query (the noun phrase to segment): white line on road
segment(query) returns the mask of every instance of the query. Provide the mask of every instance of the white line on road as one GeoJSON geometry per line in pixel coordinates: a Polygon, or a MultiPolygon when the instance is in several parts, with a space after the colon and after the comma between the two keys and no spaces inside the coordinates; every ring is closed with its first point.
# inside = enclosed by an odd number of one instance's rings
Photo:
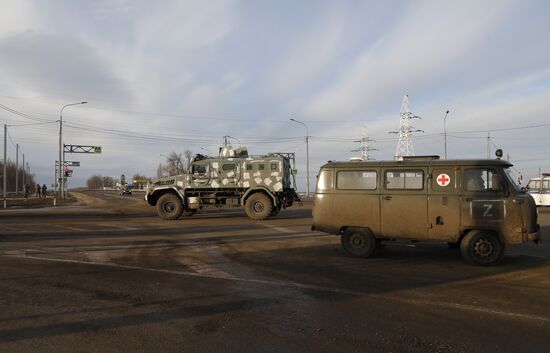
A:
{"type": "Polygon", "coordinates": [[[2,256],[24,259],[29,259],[41,261],[81,264],[124,269],[168,274],[230,281],[235,281],[256,284],[303,289],[308,290],[318,291],[357,296],[366,296],[377,299],[394,301],[414,305],[440,307],[450,309],[457,309],[465,311],[469,311],[498,316],[503,316],[511,318],[546,322],[550,322],[550,318],[548,317],[518,313],[497,310],[456,303],[428,301],[400,298],[393,295],[384,295],[372,294],[356,291],[327,287],[294,282],[280,281],[272,281],[249,278],[243,278],[234,276],[228,277],[220,277],[212,274],[196,273],[191,272],[123,265],[112,263],[107,263],[75,260],[69,259],[58,259],[34,256],[12,255],[4,255],[2,256]]]}

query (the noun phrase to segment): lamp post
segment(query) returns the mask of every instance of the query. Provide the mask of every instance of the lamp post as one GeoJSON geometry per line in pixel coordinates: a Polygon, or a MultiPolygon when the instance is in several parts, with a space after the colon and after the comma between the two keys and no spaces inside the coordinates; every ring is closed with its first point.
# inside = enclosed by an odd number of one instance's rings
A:
{"type": "Polygon", "coordinates": [[[309,133],[308,128],[306,124],[300,121],[290,118],[291,121],[301,124],[306,128],[306,197],[309,197],[309,133]]]}
{"type": "Polygon", "coordinates": [[[62,114],[64,109],[70,106],[78,105],[88,103],[85,101],[83,102],[73,103],[65,105],[61,108],[60,113],[60,118],[59,123],[60,121],[59,134],[59,157],[58,180],[58,195],[60,195],[62,200],[64,197],[64,177],[63,173],[64,163],[64,155],[62,139],[62,114]]]}
{"type": "Polygon", "coordinates": [[[446,120],[448,115],[450,111],[448,110],[447,110],[444,117],[444,156],[446,160],[447,158],[447,139],[446,124],[446,120]]]}

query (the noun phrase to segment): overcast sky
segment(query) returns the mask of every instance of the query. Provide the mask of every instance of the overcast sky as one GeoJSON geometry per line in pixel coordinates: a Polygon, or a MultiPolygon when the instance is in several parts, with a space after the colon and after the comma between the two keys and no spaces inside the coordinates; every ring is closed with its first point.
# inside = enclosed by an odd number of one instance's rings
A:
{"type": "Polygon", "coordinates": [[[491,131],[490,149],[502,148],[526,178],[550,169],[550,1],[225,1],[124,1],[52,1],[0,0],[0,104],[29,115],[33,120],[0,110],[0,122],[9,126],[8,157],[15,161],[15,143],[19,144],[39,182],[53,184],[53,167],[58,151],[59,111],[63,105],[84,100],[90,103],[63,110],[65,144],[103,145],[102,155],[67,155],[67,159],[82,161],[70,182],[72,186],[82,185],[91,174],[115,176],[139,173],[153,177],[159,163],[165,161],[163,154],[187,150],[214,154],[227,134],[236,138],[254,154],[285,151],[297,153],[300,191],[305,188],[305,127],[288,120],[292,118],[305,122],[309,128],[312,183],[320,165],[329,160],[346,160],[358,153],[351,152],[365,127],[373,140],[374,159],[393,159],[397,145],[397,136],[388,133],[399,128],[399,113],[404,94],[409,95],[412,112],[423,119],[414,121],[414,127],[425,131],[412,140],[416,154],[443,154],[443,118],[447,109],[451,110],[447,120],[449,158],[479,158],[487,155],[487,131],[491,131]]]}

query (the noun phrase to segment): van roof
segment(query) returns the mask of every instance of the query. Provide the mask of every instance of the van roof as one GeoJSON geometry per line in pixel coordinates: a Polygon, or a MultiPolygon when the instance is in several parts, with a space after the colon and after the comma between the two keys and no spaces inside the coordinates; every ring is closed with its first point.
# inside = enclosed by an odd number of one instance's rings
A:
{"type": "Polygon", "coordinates": [[[475,166],[488,166],[509,167],[513,165],[509,161],[494,159],[435,159],[431,160],[397,160],[375,161],[329,161],[320,168],[328,168],[341,167],[346,168],[369,167],[378,167],[387,166],[391,167],[406,166],[475,166]]]}

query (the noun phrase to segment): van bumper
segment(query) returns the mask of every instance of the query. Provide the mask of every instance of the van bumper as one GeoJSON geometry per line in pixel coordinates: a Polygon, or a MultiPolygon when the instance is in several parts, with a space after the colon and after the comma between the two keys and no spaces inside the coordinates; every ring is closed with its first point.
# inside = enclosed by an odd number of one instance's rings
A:
{"type": "Polygon", "coordinates": [[[532,241],[537,244],[540,244],[541,242],[540,235],[540,227],[537,223],[536,230],[537,231],[530,233],[528,233],[528,241],[532,241]]]}
{"type": "Polygon", "coordinates": [[[316,224],[314,224],[311,226],[311,230],[314,231],[318,231],[330,234],[339,234],[339,228],[335,227],[328,226],[324,225],[316,224]]]}

